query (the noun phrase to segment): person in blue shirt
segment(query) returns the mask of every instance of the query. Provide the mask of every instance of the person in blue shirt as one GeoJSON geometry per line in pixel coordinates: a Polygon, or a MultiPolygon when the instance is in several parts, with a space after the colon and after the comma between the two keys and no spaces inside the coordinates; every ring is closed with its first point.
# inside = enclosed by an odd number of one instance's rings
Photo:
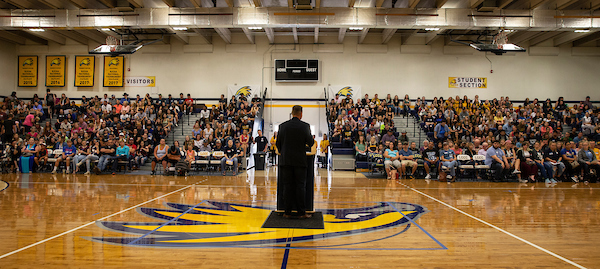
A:
{"type": "Polygon", "coordinates": [[[126,102],[130,103],[130,100],[127,93],[124,93],[123,95],[123,99],[122,97],[119,101],[120,104],[124,104],[122,103],[126,102]]]}
{"type": "Polygon", "coordinates": [[[406,173],[406,169],[407,167],[411,167],[412,168],[412,172],[410,176],[407,177],[414,180],[414,175],[418,166],[413,157],[414,153],[408,146],[408,142],[399,142],[398,145],[403,147],[399,150],[400,161],[401,161],[400,177],[401,177],[406,173]]]}
{"type": "Polygon", "coordinates": [[[436,140],[437,141],[444,141],[449,135],[450,130],[449,129],[444,120],[442,120],[435,126],[434,131],[434,136],[436,140]]]}
{"type": "Polygon", "coordinates": [[[579,164],[577,158],[577,153],[574,149],[576,144],[572,141],[566,143],[564,148],[560,152],[565,168],[566,174],[570,175],[572,180],[576,183],[579,182],[578,173],[579,175],[581,167],[579,164]]]}
{"type": "Polygon", "coordinates": [[[442,145],[442,150],[440,150],[439,154],[441,163],[445,170],[449,170],[450,171],[450,175],[446,175],[447,179],[452,179],[450,180],[455,181],[455,170],[458,165],[455,154],[454,150],[449,148],[449,144],[445,141],[442,145]]]}
{"type": "Polygon", "coordinates": [[[383,155],[384,157],[384,165],[388,176],[387,179],[395,179],[396,177],[396,170],[393,168],[400,168],[401,164],[399,160],[400,157],[397,150],[395,150],[394,143],[389,143],[389,147],[385,150],[383,155]]]}
{"type": "Polygon", "coordinates": [[[118,165],[119,160],[120,161],[129,161],[129,154],[130,148],[126,145],[125,144],[124,140],[119,140],[119,145],[116,149],[115,155],[113,158],[112,173],[114,176],[118,165]]]}
{"type": "Polygon", "coordinates": [[[494,140],[491,147],[487,149],[485,164],[489,166],[491,170],[495,171],[494,180],[495,182],[499,182],[508,172],[510,168],[509,163],[504,152],[500,147],[500,141],[494,140]]]}
{"type": "Polygon", "coordinates": [[[70,168],[71,162],[76,154],[77,153],[77,149],[73,144],[71,140],[67,140],[65,147],[64,145],[63,147],[63,151],[62,155],[58,157],[55,163],[55,165],[52,174],[56,173],[59,165],[62,161],[66,161],[66,173],[70,173],[70,168]]]}

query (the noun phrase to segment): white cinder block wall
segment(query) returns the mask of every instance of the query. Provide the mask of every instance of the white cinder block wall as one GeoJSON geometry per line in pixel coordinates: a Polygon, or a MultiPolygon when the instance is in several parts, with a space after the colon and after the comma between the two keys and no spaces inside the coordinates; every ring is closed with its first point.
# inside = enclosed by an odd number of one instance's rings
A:
{"type": "MultiPolygon", "coordinates": [[[[193,97],[206,98],[216,98],[227,92],[227,85],[261,85],[268,88],[268,98],[308,99],[323,98],[323,89],[330,85],[361,85],[363,93],[379,93],[382,98],[388,93],[402,97],[407,93],[413,98],[419,97],[467,95],[471,98],[477,94],[483,99],[505,96],[510,96],[514,101],[526,98],[557,98],[562,95],[567,100],[582,100],[588,94],[595,100],[600,100],[600,75],[600,59],[596,56],[572,56],[583,54],[566,44],[552,53],[539,53],[539,47],[532,49],[528,52],[502,56],[488,55],[493,64],[493,72],[484,54],[465,46],[445,46],[442,37],[428,47],[410,40],[402,46],[398,35],[387,44],[381,45],[378,36],[368,37],[364,44],[358,45],[356,36],[346,36],[343,44],[336,44],[337,36],[325,36],[318,39],[325,45],[269,45],[265,36],[258,35],[255,44],[239,44],[227,45],[217,36],[213,37],[213,44],[206,44],[191,36],[189,44],[184,44],[172,37],[170,44],[144,48],[134,54],[126,57],[126,76],[156,76],[156,88],[102,88],[102,57],[97,57],[95,85],[90,88],[73,87],[74,55],[84,55],[97,44],[81,45],[75,42],[62,45],[51,42],[48,46],[30,45],[15,45],[0,40],[0,95],[7,95],[16,90],[21,97],[31,97],[35,92],[42,97],[45,93],[45,55],[68,55],[67,87],[53,88],[56,93],[64,93],[71,97],[102,95],[106,93],[120,95],[125,91],[132,95],[150,93],[178,96],[180,92],[191,93],[193,97]],[[315,83],[274,83],[273,76],[273,59],[319,59],[321,63],[321,80],[315,83]],[[39,79],[37,88],[17,88],[17,55],[39,55],[39,79]],[[488,77],[488,89],[448,89],[449,76],[488,77]]],[[[317,135],[326,130],[323,103],[312,101],[290,101],[271,101],[266,109],[266,130],[270,133],[269,123],[277,124],[289,118],[290,106],[297,103],[307,105],[304,118],[315,126],[317,135]]],[[[291,36],[278,36],[275,43],[294,43],[291,36]]],[[[249,43],[244,35],[234,35],[233,43],[249,43]]],[[[300,43],[313,43],[314,37],[300,37],[300,43]]],[[[586,48],[587,55],[598,55],[597,48],[586,48]]]]}

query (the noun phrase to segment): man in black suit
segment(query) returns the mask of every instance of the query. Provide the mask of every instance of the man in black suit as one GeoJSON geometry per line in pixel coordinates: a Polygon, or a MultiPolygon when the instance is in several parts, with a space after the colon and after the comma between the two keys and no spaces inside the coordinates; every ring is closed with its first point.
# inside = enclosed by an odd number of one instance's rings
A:
{"type": "Polygon", "coordinates": [[[311,148],[314,142],[311,135],[310,125],[302,121],[302,107],[296,104],[292,110],[292,114],[293,118],[283,123],[279,126],[279,130],[276,145],[280,155],[279,169],[281,169],[281,178],[283,185],[285,200],[284,206],[285,208],[284,218],[290,218],[292,209],[296,208],[300,218],[310,218],[311,215],[306,214],[305,208],[306,176],[306,147],[311,148]]]}

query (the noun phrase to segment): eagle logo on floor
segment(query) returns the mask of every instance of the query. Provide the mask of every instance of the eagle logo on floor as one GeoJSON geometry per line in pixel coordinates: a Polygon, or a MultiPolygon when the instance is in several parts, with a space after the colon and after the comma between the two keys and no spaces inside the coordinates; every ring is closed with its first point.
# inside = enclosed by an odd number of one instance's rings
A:
{"type": "Polygon", "coordinates": [[[407,226],[402,232],[408,229],[410,222],[409,218],[414,221],[429,210],[419,205],[406,203],[377,203],[373,206],[366,207],[317,210],[323,213],[324,223],[324,229],[294,229],[292,234],[289,229],[261,228],[273,208],[212,201],[204,201],[197,205],[191,205],[172,203],[165,204],[172,209],[146,208],[137,208],[138,213],[154,219],[164,220],[167,222],[120,222],[100,221],[96,224],[102,228],[116,232],[134,235],[125,237],[97,237],[85,238],[93,241],[111,244],[133,246],[158,247],[188,247],[197,248],[277,245],[327,239],[335,237],[349,236],[388,229],[401,226],[407,226]]]}

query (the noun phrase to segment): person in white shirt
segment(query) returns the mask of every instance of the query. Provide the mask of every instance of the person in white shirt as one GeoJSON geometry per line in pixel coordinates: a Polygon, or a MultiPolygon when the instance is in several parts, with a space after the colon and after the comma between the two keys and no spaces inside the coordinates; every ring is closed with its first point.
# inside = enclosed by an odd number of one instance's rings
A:
{"type": "Polygon", "coordinates": [[[208,119],[210,115],[210,111],[208,110],[206,106],[204,106],[200,113],[200,117],[201,119],[206,118],[208,119]]]}
{"type": "Polygon", "coordinates": [[[336,93],[335,98],[335,102],[338,104],[340,104],[344,98],[340,98],[339,94],[336,93]]]}
{"type": "Polygon", "coordinates": [[[481,155],[486,156],[487,151],[489,147],[489,144],[486,142],[485,141],[482,145],[481,149],[478,150],[478,155],[481,155]]]}
{"type": "Polygon", "coordinates": [[[585,116],[582,119],[582,130],[584,134],[590,134],[594,132],[594,125],[592,125],[592,119],[589,112],[585,112],[585,116]]]}
{"type": "Polygon", "coordinates": [[[110,113],[112,110],[112,105],[107,102],[109,101],[103,101],[103,105],[101,107],[102,112],[105,113],[110,113]]]}
{"type": "Polygon", "coordinates": [[[109,99],[107,94],[104,94],[104,96],[100,101],[102,102],[100,103],[109,102],[109,99]]]}

